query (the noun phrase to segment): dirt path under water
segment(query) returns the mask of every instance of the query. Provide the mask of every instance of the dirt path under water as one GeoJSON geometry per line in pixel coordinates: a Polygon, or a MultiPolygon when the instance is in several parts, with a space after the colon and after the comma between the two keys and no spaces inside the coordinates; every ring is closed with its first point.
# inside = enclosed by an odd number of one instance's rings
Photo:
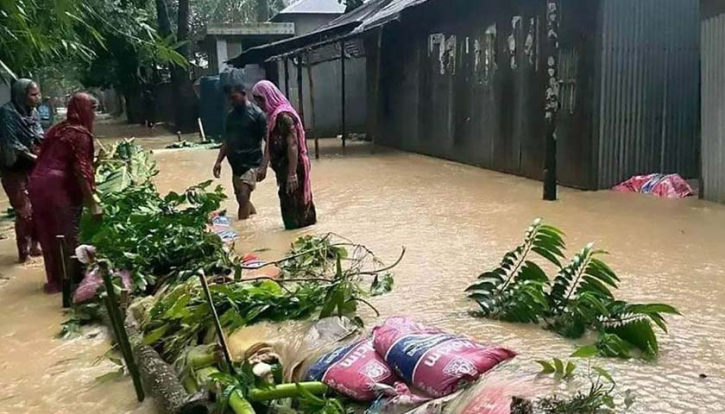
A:
{"type": "MultiPolygon", "coordinates": [[[[540,202],[541,183],[417,155],[388,151],[372,155],[366,145],[352,145],[344,157],[338,150],[338,141],[323,141],[323,159],[313,162],[313,189],[321,223],[303,232],[285,232],[282,228],[273,178],[260,185],[252,198],[260,214],[247,223],[234,223],[242,237],[237,246],[239,252],[268,247],[267,257],[279,257],[300,234],[334,232],[366,245],[388,262],[395,260],[401,246],[408,247],[408,254],[398,270],[394,293],[373,301],[383,315],[405,314],[452,331],[466,333],[484,341],[501,343],[520,352],[521,362],[569,355],[576,346],[541,329],[470,318],[467,311],[475,309],[462,292],[478,273],[496,265],[504,253],[521,240],[524,230],[538,216],[566,231],[571,252],[592,240],[612,254],[608,260],[623,280],[619,295],[625,300],[663,302],[675,305],[686,316],[670,318],[670,335],[661,334],[661,356],[657,362],[598,360],[612,372],[622,387],[635,389],[638,397],[635,413],[725,413],[725,331],[721,310],[725,302],[725,207],[693,199],[672,201],[609,192],[587,193],[562,189],[559,203],[540,202]]],[[[108,349],[104,333],[96,331],[86,335],[93,337],[67,341],[53,339],[62,318],[58,298],[41,294],[43,273],[39,263],[26,266],[14,265],[14,240],[0,240],[0,350],[0,413],[75,413],[79,411],[113,413],[154,413],[152,404],[137,405],[128,379],[99,385],[94,378],[112,369],[110,362],[91,363],[108,349]]],[[[215,151],[159,151],[156,155],[161,171],[157,181],[162,191],[179,190],[209,178],[215,151]]],[[[230,170],[225,167],[221,183],[230,190],[230,170]]],[[[235,203],[230,199],[226,207],[235,212],[235,203]]]]}

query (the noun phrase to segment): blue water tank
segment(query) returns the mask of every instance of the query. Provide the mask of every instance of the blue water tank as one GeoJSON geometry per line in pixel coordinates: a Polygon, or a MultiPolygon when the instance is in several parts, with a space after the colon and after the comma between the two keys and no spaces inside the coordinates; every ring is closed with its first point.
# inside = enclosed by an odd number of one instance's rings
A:
{"type": "Polygon", "coordinates": [[[205,132],[208,139],[212,139],[218,141],[221,139],[224,129],[226,110],[225,96],[220,85],[220,80],[219,76],[204,76],[199,80],[200,90],[200,116],[202,120],[205,132]]]}

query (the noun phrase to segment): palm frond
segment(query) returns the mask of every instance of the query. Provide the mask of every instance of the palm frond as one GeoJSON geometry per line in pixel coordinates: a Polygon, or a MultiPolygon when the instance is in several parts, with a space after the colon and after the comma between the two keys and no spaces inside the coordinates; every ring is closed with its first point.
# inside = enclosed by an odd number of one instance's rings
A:
{"type": "Polygon", "coordinates": [[[602,261],[596,257],[607,253],[600,250],[594,250],[593,244],[589,244],[576,255],[568,265],[562,268],[554,280],[550,295],[553,314],[560,314],[568,311],[572,302],[577,302],[580,297],[586,294],[590,301],[595,297],[614,300],[610,288],[616,289],[619,279],[613,271],[602,261]]]}
{"type": "Polygon", "coordinates": [[[536,323],[548,310],[548,303],[544,287],[548,286],[549,280],[544,270],[536,263],[528,259],[532,252],[560,268],[560,259],[564,257],[563,252],[565,245],[562,232],[554,227],[543,225],[541,220],[537,219],[526,231],[524,242],[513,250],[505,254],[499,266],[491,271],[481,274],[476,282],[467,289],[470,298],[478,302],[484,317],[524,323],[536,323]]]}

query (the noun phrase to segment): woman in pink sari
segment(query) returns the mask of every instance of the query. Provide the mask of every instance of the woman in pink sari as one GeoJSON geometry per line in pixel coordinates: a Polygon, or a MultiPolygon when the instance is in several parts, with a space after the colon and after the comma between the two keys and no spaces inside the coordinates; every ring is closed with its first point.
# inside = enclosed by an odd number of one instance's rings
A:
{"type": "Polygon", "coordinates": [[[258,172],[258,181],[262,181],[266,175],[268,163],[271,163],[277,178],[282,216],[286,230],[302,228],[316,224],[316,212],[312,197],[310,178],[310,166],[303,123],[299,116],[287,99],[275,85],[268,81],[260,81],[253,88],[252,93],[258,105],[267,115],[267,135],[264,161],[258,172]]]}

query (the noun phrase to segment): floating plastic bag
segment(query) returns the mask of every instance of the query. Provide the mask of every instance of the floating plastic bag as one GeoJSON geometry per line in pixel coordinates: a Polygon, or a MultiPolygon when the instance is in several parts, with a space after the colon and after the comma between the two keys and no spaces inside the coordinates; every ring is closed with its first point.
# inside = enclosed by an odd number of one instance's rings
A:
{"type": "Polygon", "coordinates": [[[380,384],[392,385],[398,380],[390,368],[375,351],[371,339],[364,339],[352,344],[341,347],[324,356],[312,365],[307,375],[308,380],[315,381],[321,381],[342,394],[357,401],[371,401],[376,398],[375,385],[380,384]]]}
{"type": "Polygon", "coordinates": [[[651,175],[636,176],[614,187],[613,190],[620,192],[631,192],[654,195],[658,197],[674,199],[679,198],[684,198],[693,195],[694,192],[687,182],[680,176],[676,174],[667,175],[663,174],[649,174],[651,175]]]}
{"type": "MultiPolygon", "coordinates": [[[[94,298],[98,289],[104,284],[102,273],[98,266],[94,266],[88,270],[88,271],[74,293],[73,302],[76,304],[88,301],[94,298]]],[[[124,270],[115,272],[113,276],[122,278],[121,279],[124,289],[129,290],[133,290],[133,285],[130,273],[124,270]]]]}
{"type": "Polygon", "coordinates": [[[519,372],[504,372],[500,370],[493,370],[486,374],[478,383],[466,390],[451,403],[445,413],[468,414],[511,414],[515,400],[520,410],[531,406],[530,400],[534,399],[539,394],[545,392],[541,385],[535,383],[533,378],[522,377],[519,372]]]}
{"type": "Polygon", "coordinates": [[[433,397],[444,397],[458,390],[460,385],[476,381],[480,376],[503,362],[513,358],[517,354],[505,348],[486,346],[465,337],[445,333],[436,328],[428,327],[403,317],[390,318],[381,326],[374,328],[373,333],[374,348],[404,381],[433,397]]]}

